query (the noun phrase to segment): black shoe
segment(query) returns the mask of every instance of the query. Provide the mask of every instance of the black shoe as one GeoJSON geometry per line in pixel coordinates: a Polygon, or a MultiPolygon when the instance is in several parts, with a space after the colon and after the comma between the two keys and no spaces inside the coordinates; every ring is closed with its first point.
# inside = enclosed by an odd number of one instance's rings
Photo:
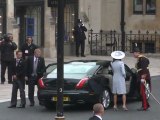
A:
{"type": "Polygon", "coordinates": [[[8,84],[12,84],[12,81],[9,81],[8,84]]]}
{"type": "Polygon", "coordinates": [[[15,108],[16,106],[17,105],[12,105],[7,108],[15,108]]]}
{"type": "Polygon", "coordinates": [[[81,55],[81,57],[87,57],[85,55],[81,55]]]}
{"type": "Polygon", "coordinates": [[[17,108],[25,108],[25,105],[21,105],[17,108]]]}
{"type": "Polygon", "coordinates": [[[4,82],[1,82],[1,84],[4,84],[4,82]]]}
{"type": "Polygon", "coordinates": [[[31,107],[35,106],[34,105],[34,103],[30,104],[31,107]]]}
{"type": "Polygon", "coordinates": [[[143,107],[140,108],[136,110],[139,111],[147,111],[148,109],[149,108],[144,109],[143,107]]]}

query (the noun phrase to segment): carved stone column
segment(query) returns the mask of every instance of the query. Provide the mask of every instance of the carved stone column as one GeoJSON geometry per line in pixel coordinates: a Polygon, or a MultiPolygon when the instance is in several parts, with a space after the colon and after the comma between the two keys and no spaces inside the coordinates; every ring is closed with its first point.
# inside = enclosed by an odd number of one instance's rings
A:
{"type": "Polygon", "coordinates": [[[6,11],[7,9],[6,16],[6,33],[12,33],[13,35],[14,43],[15,41],[18,46],[19,42],[19,26],[18,26],[14,17],[14,0],[6,0],[6,9],[7,7],[6,11]]]}
{"type": "Polygon", "coordinates": [[[45,20],[44,26],[45,24],[44,29],[45,33],[44,37],[45,35],[44,48],[44,56],[48,58],[52,58],[56,57],[57,52],[56,52],[55,37],[55,24],[53,19],[56,19],[52,17],[51,12],[51,7],[48,7],[47,4],[47,0],[45,0],[45,12],[44,17],[45,15],[44,19],[45,18],[44,22],[45,20]]]}
{"type": "Polygon", "coordinates": [[[6,14],[8,15],[6,15],[7,19],[7,25],[6,23],[7,29],[7,33],[13,33],[13,28],[14,14],[14,0],[6,0],[6,3],[7,7],[6,5],[7,10],[6,14]]]}

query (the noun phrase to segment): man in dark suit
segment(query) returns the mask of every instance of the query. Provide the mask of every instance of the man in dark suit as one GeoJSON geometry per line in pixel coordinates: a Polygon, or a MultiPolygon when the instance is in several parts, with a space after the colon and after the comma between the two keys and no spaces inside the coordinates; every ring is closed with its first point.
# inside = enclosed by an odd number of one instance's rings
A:
{"type": "Polygon", "coordinates": [[[104,108],[102,104],[100,103],[98,103],[93,106],[93,111],[94,115],[90,118],[88,119],[91,120],[102,120],[102,117],[104,113],[104,108]]]}
{"type": "Polygon", "coordinates": [[[13,42],[13,35],[10,33],[9,33],[5,35],[3,40],[0,44],[1,58],[1,84],[4,84],[5,80],[5,73],[7,66],[8,68],[8,83],[11,84],[12,82],[12,73],[11,69],[12,63],[14,59],[14,50],[18,49],[17,48],[17,46],[15,42],[13,42]]]}
{"type": "Polygon", "coordinates": [[[26,43],[25,43],[22,45],[21,50],[23,54],[23,58],[26,59],[29,57],[27,56],[33,56],[34,54],[34,50],[38,48],[38,46],[33,43],[33,41],[32,36],[31,38],[30,36],[26,38],[26,43]]]}
{"type": "Polygon", "coordinates": [[[83,22],[79,19],[78,18],[77,24],[74,28],[73,34],[74,34],[76,45],[76,56],[79,57],[79,48],[81,45],[81,56],[84,57],[85,57],[84,53],[85,47],[85,41],[86,37],[85,33],[87,30],[88,29],[84,26],[85,25],[81,23],[83,22]]]}
{"type": "Polygon", "coordinates": [[[17,101],[17,92],[19,88],[20,91],[21,103],[19,107],[20,108],[25,108],[26,101],[25,96],[25,78],[24,80],[25,76],[25,71],[26,73],[25,69],[26,71],[25,67],[26,68],[25,62],[22,58],[22,53],[21,51],[17,51],[16,53],[16,57],[13,62],[12,66],[12,70],[13,74],[12,73],[13,81],[12,94],[11,101],[11,105],[7,108],[12,108],[16,107],[17,101]]]}
{"type": "Polygon", "coordinates": [[[39,49],[35,49],[34,54],[34,56],[32,56],[28,57],[27,62],[27,74],[26,72],[27,78],[25,79],[28,79],[28,89],[30,104],[30,106],[34,106],[35,101],[34,100],[34,89],[35,85],[37,85],[38,80],[42,77],[45,71],[45,62],[43,57],[41,57],[41,50],[39,49]]]}

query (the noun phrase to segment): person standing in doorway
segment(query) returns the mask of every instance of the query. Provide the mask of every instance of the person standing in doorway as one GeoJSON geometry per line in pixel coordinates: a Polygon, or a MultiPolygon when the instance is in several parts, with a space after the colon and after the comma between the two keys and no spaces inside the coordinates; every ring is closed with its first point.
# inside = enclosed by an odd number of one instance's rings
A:
{"type": "Polygon", "coordinates": [[[79,49],[81,45],[81,56],[84,57],[85,57],[84,53],[85,49],[85,41],[86,37],[85,33],[87,30],[87,29],[84,25],[80,19],[78,19],[77,22],[77,24],[74,28],[73,34],[74,34],[76,45],[76,56],[79,57],[79,49]]]}
{"type": "Polygon", "coordinates": [[[6,33],[8,34],[4,35],[4,40],[0,43],[1,59],[1,84],[4,84],[5,80],[5,76],[6,68],[8,68],[8,83],[11,84],[12,82],[12,68],[11,70],[13,59],[14,61],[14,52],[17,48],[17,46],[15,42],[13,42],[13,35],[10,33],[6,33]]]}
{"type": "Polygon", "coordinates": [[[28,91],[30,103],[30,106],[34,106],[35,103],[34,98],[34,91],[35,85],[37,85],[38,80],[42,77],[45,71],[45,62],[43,57],[41,57],[41,50],[37,48],[36,50],[35,48],[34,55],[35,56],[29,56],[27,60],[27,70],[26,74],[27,72],[26,80],[28,80],[28,91]]]}
{"type": "Polygon", "coordinates": [[[13,62],[12,67],[12,69],[13,73],[12,71],[13,83],[12,92],[11,101],[11,105],[7,108],[12,108],[16,107],[17,103],[17,92],[19,88],[20,93],[21,103],[19,107],[17,108],[25,108],[26,101],[25,94],[25,81],[24,77],[25,79],[26,68],[26,64],[24,60],[22,58],[22,53],[21,51],[17,51],[16,53],[16,57],[13,62]]]}
{"type": "Polygon", "coordinates": [[[137,58],[136,69],[137,69],[138,77],[137,82],[139,87],[139,91],[137,92],[140,92],[142,102],[142,106],[138,109],[136,110],[140,111],[144,111],[148,110],[148,109],[150,106],[147,99],[146,95],[146,91],[145,84],[148,83],[151,89],[151,79],[149,69],[149,63],[150,63],[148,58],[143,55],[142,54],[140,51],[141,50],[137,47],[135,47],[133,53],[134,57],[137,58]]]}
{"type": "Polygon", "coordinates": [[[34,54],[34,50],[38,48],[38,46],[33,43],[33,40],[31,36],[29,36],[26,38],[26,42],[22,45],[21,50],[23,54],[23,58],[26,59],[29,57],[27,56],[33,56],[34,54]]]}
{"type": "Polygon", "coordinates": [[[126,106],[126,85],[125,81],[126,75],[124,63],[124,62],[120,60],[125,57],[125,53],[121,51],[114,51],[111,53],[112,59],[113,57],[113,62],[111,62],[111,66],[113,71],[113,85],[112,92],[114,95],[114,106],[113,108],[115,111],[118,110],[117,106],[117,102],[118,96],[116,95],[122,95],[122,99],[123,105],[122,107],[124,111],[127,111],[128,110],[126,106]]]}

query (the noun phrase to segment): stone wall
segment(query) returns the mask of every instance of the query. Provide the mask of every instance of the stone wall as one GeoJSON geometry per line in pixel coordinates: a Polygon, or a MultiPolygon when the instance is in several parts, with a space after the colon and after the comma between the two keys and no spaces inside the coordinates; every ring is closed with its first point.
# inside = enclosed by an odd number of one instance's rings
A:
{"type": "Polygon", "coordinates": [[[45,0],[45,18],[44,23],[45,21],[44,26],[44,30],[45,28],[44,32],[45,32],[44,36],[45,40],[44,41],[44,47],[43,49],[44,57],[51,58],[52,58],[56,57],[57,53],[56,51],[55,38],[55,23],[53,23],[53,19],[54,19],[51,14],[51,8],[47,6],[47,0],[45,0]]]}
{"type": "Polygon", "coordinates": [[[126,30],[159,30],[160,28],[160,2],[159,0],[156,0],[157,4],[156,2],[156,15],[145,15],[147,14],[137,15],[133,14],[133,2],[131,1],[126,0],[126,20],[125,18],[126,24],[126,30]]]}

